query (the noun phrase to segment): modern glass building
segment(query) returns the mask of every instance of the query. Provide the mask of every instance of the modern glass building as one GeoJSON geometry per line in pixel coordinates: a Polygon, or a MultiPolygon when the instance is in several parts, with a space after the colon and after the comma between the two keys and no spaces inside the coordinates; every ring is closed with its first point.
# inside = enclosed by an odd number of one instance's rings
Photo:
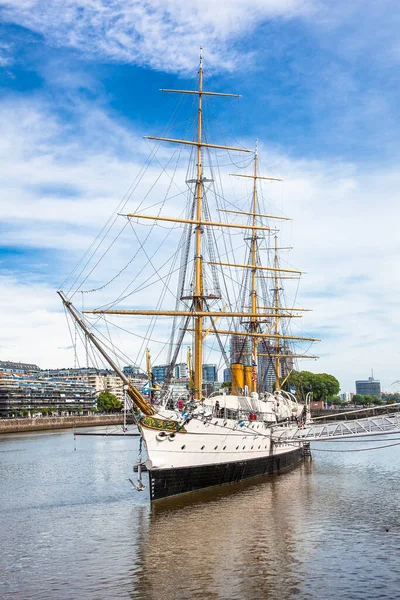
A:
{"type": "MultiPolygon", "coordinates": [[[[258,379],[259,389],[262,391],[273,392],[276,378],[276,358],[275,356],[278,352],[278,348],[268,340],[266,340],[259,343],[258,348],[258,352],[260,355],[258,357],[258,379]]],[[[293,358],[289,356],[285,357],[285,353],[289,354],[289,350],[280,349],[279,352],[282,355],[280,361],[280,377],[283,378],[287,376],[293,369],[293,358]]]]}
{"type": "Polygon", "coordinates": [[[365,395],[372,395],[381,398],[381,390],[380,381],[373,378],[373,377],[369,377],[368,380],[359,380],[355,382],[356,386],[356,394],[365,395]]]}
{"type": "Polygon", "coordinates": [[[175,365],[174,374],[175,378],[180,379],[189,377],[188,376],[187,363],[179,363],[175,365]]]}
{"type": "Polygon", "coordinates": [[[156,365],[152,367],[152,374],[154,377],[156,382],[161,383],[165,380],[169,367],[169,365],[156,365]]]}
{"type": "Polygon", "coordinates": [[[128,366],[124,366],[123,369],[123,373],[129,377],[135,377],[139,376],[142,372],[141,372],[140,368],[134,365],[130,365],[128,366]]]}
{"type": "Polygon", "coordinates": [[[215,364],[203,364],[202,373],[202,377],[204,382],[213,382],[217,381],[217,369],[215,364]]]}
{"type": "Polygon", "coordinates": [[[223,370],[223,381],[226,382],[231,382],[232,380],[232,372],[230,368],[227,368],[223,370]]]}

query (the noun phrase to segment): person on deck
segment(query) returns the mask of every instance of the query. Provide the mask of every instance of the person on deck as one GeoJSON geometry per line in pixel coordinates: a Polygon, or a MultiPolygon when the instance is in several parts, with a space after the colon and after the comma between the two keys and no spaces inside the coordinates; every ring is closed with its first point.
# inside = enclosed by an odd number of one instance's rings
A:
{"type": "Polygon", "coordinates": [[[215,417],[219,417],[220,415],[220,405],[218,400],[217,399],[214,406],[215,416],[215,417]]]}

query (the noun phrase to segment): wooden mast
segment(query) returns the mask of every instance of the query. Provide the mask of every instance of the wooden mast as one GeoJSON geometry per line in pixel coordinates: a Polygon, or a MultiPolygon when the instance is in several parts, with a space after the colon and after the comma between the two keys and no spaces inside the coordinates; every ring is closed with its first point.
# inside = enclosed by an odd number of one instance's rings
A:
{"type": "MultiPolygon", "coordinates": [[[[278,271],[275,271],[274,290],[274,303],[276,315],[275,318],[275,335],[279,336],[279,324],[280,318],[278,314],[279,306],[279,295],[280,287],[279,289],[278,271]]],[[[276,338],[276,345],[275,368],[275,390],[280,390],[281,365],[280,354],[281,346],[278,338],[276,338]]],[[[274,266],[277,270],[279,266],[278,253],[278,239],[276,234],[274,237],[274,266]]]]}
{"type": "MultiPolygon", "coordinates": [[[[257,312],[257,232],[253,228],[251,240],[251,263],[252,267],[251,276],[251,310],[253,314],[257,312]]],[[[258,139],[256,143],[254,162],[253,187],[253,195],[252,210],[253,214],[252,219],[252,224],[254,228],[256,225],[257,203],[257,185],[258,163],[258,139]]],[[[252,337],[251,375],[251,392],[255,392],[257,389],[257,352],[258,342],[256,337],[252,337]]],[[[250,330],[254,335],[257,331],[258,327],[258,321],[257,317],[251,317],[250,326],[250,330]]]]}
{"type": "MultiPolygon", "coordinates": [[[[268,217],[258,213],[257,198],[257,179],[265,179],[273,181],[281,181],[280,179],[268,177],[260,177],[258,174],[258,140],[256,140],[253,175],[237,174],[232,174],[235,176],[244,177],[253,179],[252,205],[252,212],[242,213],[247,214],[252,216],[252,230],[250,250],[250,265],[239,265],[244,268],[251,268],[251,314],[249,331],[252,336],[251,369],[251,381],[250,392],[255,392],[257,389],[257,379],[258,381],[257,367],[258,341],[257,332],[259,324],[258,311],[257,286],[257,276],[259,270],[271,270],[276,272],[276,268],[264,267],[257,265],[258,250],[257,237],[257,230],[260,226],[257,223],[257,217],[268,217]]],[[[277,217],[271,216],[271,218],[281,218],[288,220],[283,217],[277,217]]],[[[239,213],[241,211],[226,211],[229,212],[235,212],[239,213]]],[[[224,264],[228,265],[228,263],[213,263],[216,264],[224,264]]],[[[238,265],[233,265],[229,264],[229,266],[240,266],[238,265]]]]}
{"type": "MultiPolygon", "coordinates": [[[[202,146],[201,148],[203,119],[202,116],[202,98],[203,80],[202,53],[200,49],[199,81],[198,98],[197,140],[197,171],[196,194],[196,219],[201,222],[202,215],[203,193],[203,183],[202,146]]],[[[202,238],[203,228],[199,223],[195,230],[195,283],[193,303],[196,311],[203,312],[204,301],[203,268],[202,245],[202,238]]],[[[202,334],[203,326],[203,317],[199,316],[194,319],[195,323],[194,348],[194,399],[202,401],[202,375],[203,353],[203,338],[202,334]]]]}
{"type": "MultiPolygon", "coordinates": [[[[204,294],[202,243],[203,226],[210,224],[206,221],[202,220],[204,187],[203,175],[202,152],[202,147],[219,148],[227,148],[226,146],[202,142],[203,122],[203,95],[237,97],[237,94],[231,94],[203,91],[203,67],[202,48],[200,48],[199,76],[198,85],[198,90],[171,90],[165,89],[161,91],[167,92],[191,94],[197,94],[198,98],[197,123],[197,141],[177,140],[166,138],[147,136],[150,139],[197,146],[197,171],[195,196],[196,200],[196,218],[192,223],[196,225],[195,232],[194,281],[193,303],[194,321],[194,356],[193,360],[194,374],[194,400],[202,401],[203,332],[204,294]]],[[[249,151],[239,148],[228,148],[237,151],[249,151]]],[[[144,217],[140,215],[127,215],[131,217],[144,217]]],[[[177,223],[179,219],[168,219],[177,223]]],[[[224,224],[213,223],[214,226],[220,226],[224,224]]]]}
{"type": "MultiPolygon", "coordinates": [[[[196,173],[194,197],[195,201],[195,216],[191,219],[134,214],[124,215],[130,218],[190,224],[195,226],[194,253],[194,286],[192,298],[193,302],[190,311],[134,310],[86,310],[85,313],[146,315],[185,316],[193,316],[194,328],[187,331],[194,331],[193,380],[191,384],[195,401],[202,401],[203,340],[208,333],[227,335],[243,335],[252,337],[252,367],[250,391],[257,391],[257,348],[259,339],[269,338],[274,339],[280,352],[279,339],[290,339],[320,341],[313,338],[309,338],[280,335],[279,330],[279,319],[284,318],[293,318],[299,315],[281,313],[284,310],[303,311],[307,309],[285,308],[279,307],[279,298],[276,291],[272,307],[258,306],[257,289],[257,278],[271,278],[275,280],[275,289],[279,278],[297,279],[301,272],[296,270],[280,268],[276,256],[274,267],[264,267],[258,264],[258,231],[270,231],[271,227],[265,227],[258,223],[261,218],[291,220],[286,217],[258,214],[257,179],[276,181],[282,180],[271,177],[262,177],[258,175],[258,140],[256,144],[253,175],[236,174],[235,176],[253,178],[252,211],[246,212],[233,210],[219,209],[223,212],[247,215],[252,217],[251,224],[226,223],[209,221],[203,216],[204,192],[203,159],[202,148],[223,149],[234,151],[251,152],[247,149],[203,142],[203,96],[239,97],[238,95],[203,91],[203,61],[201,49],[200,55],[197,90],[173,90],[165,89],[160,91],[198,95],[197,114],[197,133],[195,141],[182,140],[161,137],[145,136],[149,139],[197,146],[196,162],[196,173]],[[203,273],[204,265],[202,236],[206,226],[225,228],[239,228],[251,231],[250,255],[248,264],[234,264],[225,262],[207,261],[207,264],[251,269],[251,305],[248,312],[209,311],[206,306],[203,273]],[[239,333],[235,331],[204,329],[204,320],[206,316],[218,318],[225,316],[249,317],[249,331],[239,333]],[[264,334],[258,330],[263,318],[274,319],[275,333],[270,333],[274,325],[264,334]],[[260,270],[271,271],[272,275],[264,276],[260,275],[260,270]],[[260,313],[260,310],[272,310],[272,313],[260,313]],[[282,275],[282,273],[294,274],[296,277],[282,275]]],[[[138,392],[132,389],[130,395],[137,406],[146,414],[154,414],[154,410],[138,392]]],[[[90,336],[88,331],[82,323],[71,303],[62,295],[66,307],[90,336]]],[[[277,373],[281,370],[278,356],[276,357],[277,373]]]]}

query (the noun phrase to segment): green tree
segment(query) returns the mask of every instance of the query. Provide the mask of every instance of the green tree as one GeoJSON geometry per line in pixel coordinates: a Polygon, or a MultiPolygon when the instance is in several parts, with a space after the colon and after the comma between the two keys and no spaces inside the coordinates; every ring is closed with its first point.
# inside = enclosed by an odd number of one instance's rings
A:
{"type": "Polygon", "coordinates": [[[382,404],[382,400],[375,396],[376,397],[373,397],[372,403],[377,406],[383,405],[382,404]]]}
{"type": "Polygon", "coordinates": [[[343,404],[342,399],[341,400],[340,396],[332,396],[327,399],[327,403],[329,406],[333,405],[340,406],[343,404]]]}
{"type": "Polygon", "coordinates": [[[365,399],[364,395],[359,394],[355,394],[353,397],[353,400],[354,404],[364,404],[364,399],[365,399]]]}
{"type": "Polygon", "coordinates": [[[364,398],[364,405],[370,406],[375,398],[374,396],[370,395],[365,395],[364,398]]]}
{"type": "Polygon", "coordinates": [[[114,395],[108,391],[102,391],[98,396],[97,403],[97,407],[100,412],[113,412],[121,410],[122,406],[122,402],[118,400],[118,398],[114,395]]]}
{"type": "Polygon", "coordinates": [[[320,374],[316,374],[306,371],[293,371],[283,386],[288,392],[292,385],[296,390],[297,396],[304,401],[308,392],[312,392],[314,401],[324,400],[324,401],[338,394],[340,389],[340,385],[337,379],[332,375],[324,373],[320,374]]]}

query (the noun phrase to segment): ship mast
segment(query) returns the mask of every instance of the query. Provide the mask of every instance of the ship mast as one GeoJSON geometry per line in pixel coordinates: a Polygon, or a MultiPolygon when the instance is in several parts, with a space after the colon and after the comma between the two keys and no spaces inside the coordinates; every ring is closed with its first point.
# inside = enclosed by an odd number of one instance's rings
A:
{"type": "MultiPolygon", "coordinates": [[[[271,177],[259,177],[258,172],[258,150],[256,149],[253,175],[237,175],[241,177],[249,177],[254,180],[252,209],[251,213],[232,210],[223,210],[223,212],[252,215],[252,224],[245,224],[210,221],[203,215],[204,193],[204,184],[206,180],[203,175],[203,148],[222,149],[232,151],[251,152],[247,149],[203,142],[203,96],[233,97],[238,98],[237,94],[203,91],[203,59],[200,51],[198,90],[182,90],[162,89],[163,92],[197,95],[197,133],[195,141],[152,136],[145,136],[148,139],[197,147],[196,158],[196,179],[189,183],[195,183],[194,199],[195,205],[195,218],[187,219],[132,213],[124,215],[129,219],[147,220],[188,224],[195,227],[194,256],[193,293],[184,299],[192,298],[192,305],[189,310],[174,311],[162,310],[86,310],[82,312],[93,314],[179,316],[191,316],[194,321],[194,327],[185,330],[194,332],[193,383],[194,400],[199,401],[203,399],[202,391],[203,343],[204,337],[209,333],[229,335],[247,335],[252,337],[252,372],[251,391],[255,391],[257,380],[256,362],[258,338],[285,339],[314,340],[314,338],[302,338],[270,333],[257,333],[261,318],[273,318],[277,316],[276,312],[270,313],[275,307],[257,307],[257,282],[258,270],[270,271],[275,274],[284,272],[299,275],[299,271],[277,267],[264,267],[257,264],[257,231],[270,231],[270,228],[257,224],[257,217],[288,220],[287,218],[257,213],[257,179],[281,181],[271,177]],[[203,250],[203,237],[204,227],[251,230],[250,264],[242,265],[208,260],[206,264],[251,269],[251,310],[230,312],[223,310],[209,310],[206,305],[203,272],[204,267],[203,250]],[[204,328],[204,317],[232,317],[238,318],[247,317],[250,321],[250,331],[246,333],[214,329],[213,331],[204,328]]],[[[298,315],[280,313],[279,318],[292,318],[298,315]]]]}
{"type": "MultiPolygon", "coordinates": [[[[203,220],[203,207],[204,185],[202,155],[202,147],[220,148],[243,151],[241,148],[227,148],[226,146],[203,143],[202,139],[203,125],[203,95],[239,97],[235,94],[227,94],[203,91],[203,65],[202,48],[200,48],[198,90],[161,90],[167,92],[191,94],[197,94],[198,98],[197,119],[197,138],[195,142],[184,140],[174,140],[167,138],[160,138],[149,136],[150,139],[193,145],[197,146],[196,180],[195,197],[196,204],[195,209],[196,218],[192,224],[196,223],[195,232],[194,281],[193,302],[192,308],[194,320],[194,354],[193,363],[194,379],[193,383],[194,399],[200,402],[203,398],[202,390],[203,344],[204,296],[203,261],[203,248],[202,237],[204,230],[203,223],[209,225],[211,224],[203,220]]],[[[178,218],[169,220],[179,222],[178,218]]]]}
{"type": "MultiPolygon", "coordinates": [[[[279,335],[279,327],[280,321],[279,312],[279,290],[280,292],[279,284],[278,271],[275,271],[274,276],[274,304],[276,316],[275,317],[275,324],[274,331],[277,336],[279,335]]],[[[281,345],[279,339],[280,338],[276,338],[276,345],[275,368],[275,390],[280,390],[281,365],[281,361],[280,357],[281,345]]],[[[276,234],[274,237],[274,267],[277,268],[279,267],[278,251],[278,238],[276,234]]]]}
{"type": "MultiPolygon", "coordinates": [[[[201,140],[202,142],[202,127],[203,123],[202,114],[202,100],[203,82],[202,51],[200,52],[198,103],[197,134],[197,170],[196,193],[196,217],[197,221],[201,221],[202,217],[202,211],[204,187],[203,178],[202,153],[201,140]]],[[[195,230],[195,285],[193,299],[193,303],[195,311],[202,312],[204,303],[203,267],[202,246],[202,238],[203,228],[199,223],[195,230]]],[[[202,400],[202,375],[203,353],[203,316],[195,317],[194,348],[194,387],[195,399],[202,400]]]]}
{"type": "MultiPolygon", "coordinates": [[[[252,266],[251,279],[251,312],[256,315],[257,311],[257,232],[254,228],[251,238],[251,262],[252,266]]],[[[253,226],[256,226],[257,205],[257,187],[258,165],[258,140],[256,140],[256,144],[254,162],[253,198],[252,207],[253,214],[252,217],[252,222],[253,226]]],[[[258,341],[255,335],[252,339],[251,374],[251,387],[250,391],[253,392],[257,390],[257,351],[258,341]]],[[[252,317],[250,323],[250,331],[255,334],[258,328],[258,322],[257,317],[252,317]]]]}
{"type": "MultiPolygon", "coordinates": [[[[250,250],[251,286],[251,304],[250,333],[252,334],[251,371],[251,379],[250,392],[255,392],[257,389],[257,371],[258,339],[257,332],[259,328],[257,292],[257,275],[259,270],[264,268],[257,264],[258,250],[257,217],[265,217],[268,215],[262,215],[258,213],[257,183],[257,179],[264,179],[272,181],[281,181],[280,179],[269,177],[262,177],[258,175],[258,140],[257,138],[255,150],[253,175],[233,174],[234,176],[252,178],[253,180],[252,205],[252,212],[243,214],[248,214],[252,216],[252,230],[250,250]]],[[[276,279],[279,269],[279,265],[274,265],[273,269],[267,267],[268,270],[273,270],[276,279]]],[[[274,318],[279,319],[278,307],[275,300],[274,306],[275,310],[274,318]]],[[[287,218],[269,215],[269,218],[288,220],[287,218]]],[[[275,334],[279,334],[278,330],[276,330],[275,334]]],[[[230,212],[241,212],[239,211],[227,211],[230,212]]],[[[246,265],[241,266],[246,267],[246,265]]]]}

